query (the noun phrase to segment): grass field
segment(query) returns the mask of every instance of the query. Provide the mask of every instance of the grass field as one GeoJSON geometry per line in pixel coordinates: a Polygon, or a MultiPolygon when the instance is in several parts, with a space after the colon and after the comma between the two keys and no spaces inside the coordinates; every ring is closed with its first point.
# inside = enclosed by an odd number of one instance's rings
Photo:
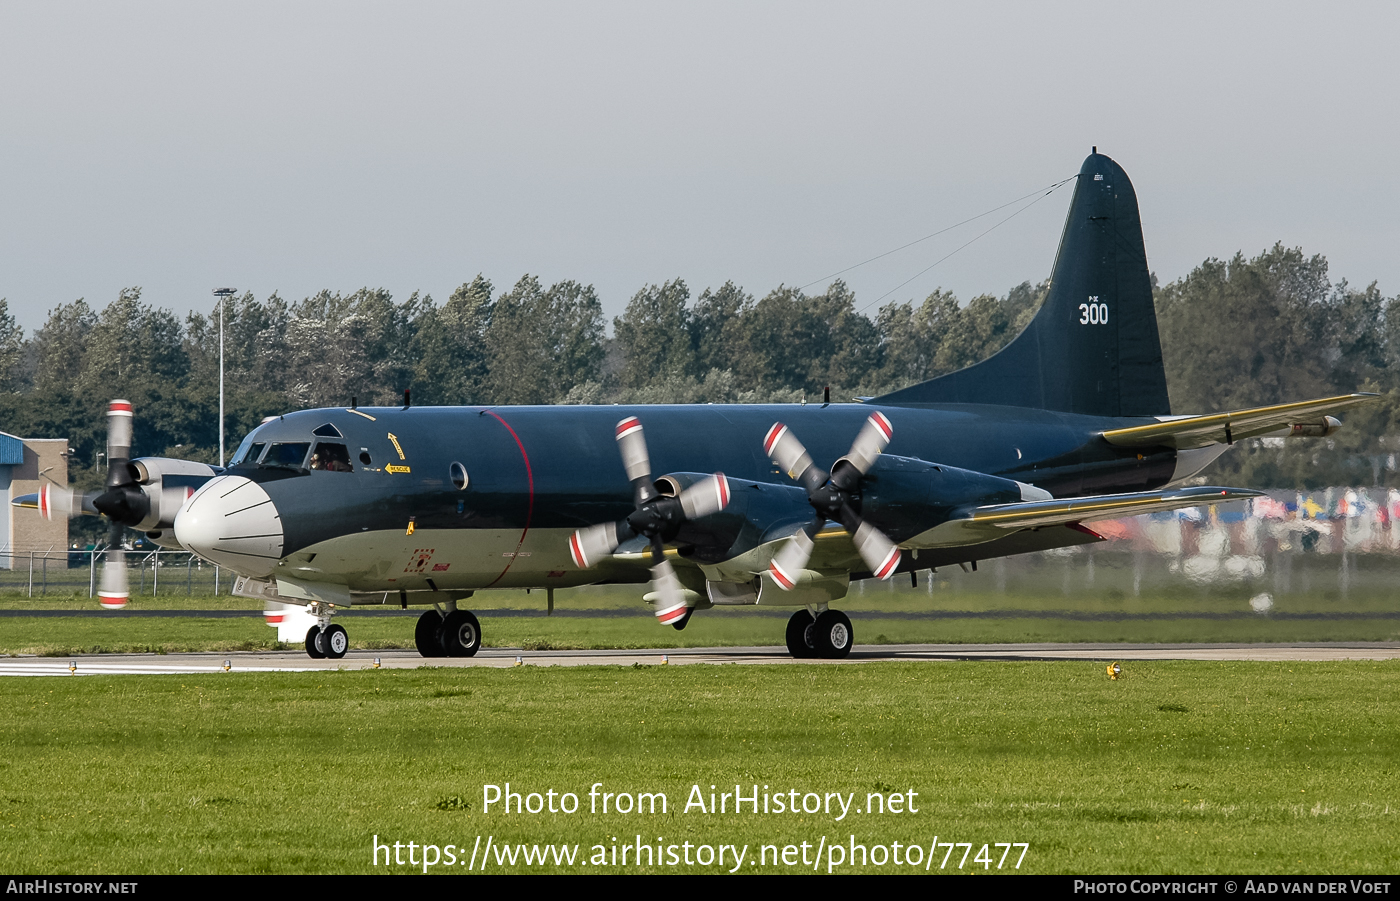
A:
{"type": "MultiPolygon", "coordinates": [[[[580,846],[576,864],[532,866],[492,856],[487,870],[716,872],[734,867],[732,850],[723,863],[612,865],[613,849],[636,842],[703,857],[722,844],[746,848],[742,872],[810,872],[819,847],[866,845],[865,866],[821,858],[817,871],[920,872],[907,845],[968,842],[972,850],[936,848],[930,871],[968,872],[985,843],[994,873],[1005,843],[1028,843],[1020,873],[1393,873],[1400,870],[1397,713],[1400,664],[1131,663],[1122,681],[1109,682],[1099,664],[1006,662],[832,666],[458,669],[0,680],[5,726],[0,735],[0,871],[23,873],[415,872],[423,866],[374,864],[373,844],[433,847],[438,872],[466,873],[472,847],[580,846]],[[852,799],[848,815],[684,810],[691,793],[732,792],[735,784],[786,798],[838,794],[852,799]],[[486,811],[483,786],[508,783],[513,791],[575,793],[581,804],[573,814],[486,811]],[[614,793],[664,792],[667,813],[590,813],[592,784],[614,793]],[[902,796],[917,812],[863,812],[875,792],[902,796]],[[448,844],[461,862],[447,866],[448,844]],[[906,863],[892,862],[895,841],[906,863]]],[[[1019,847],[1001,865],[1011,872],[1019,847]]]]}
{"type": "MultiPolygon", "coordinates": [[[[858,644],[933,642],[978,643],[1047,641],[1142,642],[1400,640],[1400,607],[1388,569],[1355,581],[1345,596],[1319,575],[1310,590],[1277,595],[1267,613],[1255,613],[1249,603],[1262,589],[1257,585],[1198,586],[1165,582],[1148,585],[1135,597],[1123,571],[1100,565],[1094,584],[1075,584],[1066,592],[1060,567],[1053,560],[1037,578],[1027,577],[996,591],[996,573],[950,573],[912,588],[907,581],[856,587],[839,606],[852,616],[858,644]]],[[[258,650],[277,647],[276,632],[257,617],[162,617],[139,615],[181,610],[258,613],[261,603],[244,598],[176,595],[134,597],[126,612],[104,614],[86,594],[37,598],[0,594],[0,653],[64,655],[95,652],[153,652],[258,650]],[[22,616],[25,611],[84,612],[82,617],[22,616]]],[[[487,646],[536,648],[648,648],[782,644],[784,620],[791,611],[783,608],[716,609],[698,612],[683,633],[657,625],[635,586],[601,586],[557,592],[555,617],[545,617],[543,592],[490,591],[474,597],[487,646]]],[[[358,609],[336,618],[348,631],[352,648],[412,647],[413,620],[390,608],[358,609]]]]}

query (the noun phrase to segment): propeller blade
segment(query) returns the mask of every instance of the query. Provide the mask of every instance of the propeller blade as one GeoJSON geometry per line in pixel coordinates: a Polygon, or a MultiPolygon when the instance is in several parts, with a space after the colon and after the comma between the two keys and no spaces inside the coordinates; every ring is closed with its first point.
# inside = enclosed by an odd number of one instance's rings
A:
{"type": "Polygon", "coordinates": [[[38,509],[47,519],[52,520],[56,517],[63,518],[70,518],[97,512],[91,508],[92,498],[82,494],[71,488],[45,483],[37,494],[38,509]]]}
{"type": "Polygon", "coordinates": [[[125,400],[114,400],[109,403],[108,418],[108,452],[109,470],[116,460],[124,464],[129,459],[132,440],[133,411],[130,402],[125,400]]]}
{"type": "Polygon", "coordinates": [[[716,473],[712,476],[684,490],[678,498],[687,520],[694,520],[723,510],[728,504],[730,497],[729,485],[723,473],[716,473]]]}
{"type": "Polygon", "coordinates": [[[109,531],[109,548],[104,558],[99,589],[100,604],[106,609],[120,609],[126,606],[129,598],[128,587],[128,574],[125,562],[125,552],[121,545],[122,527],[114,521],[109,531]]]}
{"type": "Polygon", "coordinates": [[[627,417],[619,422],[616,427],[616,437],[628,479],[633,483],[638,507],[657,496],[657,491],[652,483],[650,462],[641,422],[635,417],[627,417]]]}
{"type": "Polygon", "coordinates": [[[892,438],[892,427],[888,419],[881,413],[876,411],[869,417],[856,438],[849,452],[842,460],[851,464],[861,477],[869,472],[877,457],[881,454],[892,438]]]}
{"type": "Polygon", "coordinates": [[[587,569],[605,557],[610,556],[621,542],[618,523],[605,523],[578,530],[571,536],[569,544],[571,555],[576,565],[582,569],[587,569]]]}
{"type": "Polygon", "coordinates": [[[684,590],[669,560],[664,560],[651,567],[652,587],[658,596],[655,602],[655,612],[659,622],[664,625],[670,625],[686,616],[687,610],[684,590]]]}
{"type": "Polygon", "coordinates": [[[877,529],[862,521],[852,535],[852,539],[860,555],[875,577],[882,580],[887,580],[893,575],[901,559],[900,549],[877,529]]]}
{"type": "Polygon", "coordinates": [[[791,590],[795,585],[800,572],[805,569],[814,549],[814,542],[807,530],[803,529],[792,536],[787,542],[783,544],[770,562],[769,573],[782,590],[791,590]]]}
{"type": "Polygon", "coordinates": [[[792,478],[802,483],[808,488],[809,492],[825,483],[828,477],[826,473],[814,464],[813,459],[802,444],[783,423],[778,422],[771,427],[764,440],[764,449],[769,458],[792,478]]]}

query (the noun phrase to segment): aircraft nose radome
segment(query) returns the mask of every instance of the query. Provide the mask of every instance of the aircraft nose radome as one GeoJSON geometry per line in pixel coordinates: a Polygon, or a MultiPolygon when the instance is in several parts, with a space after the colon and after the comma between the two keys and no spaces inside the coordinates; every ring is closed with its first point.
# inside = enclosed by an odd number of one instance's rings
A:
{"type": "Polygon", "coordinates": [[[209,481],[194,494],[177,515],[174,525],[176,537],[180,544],[210,562],[248,576],[268,576],[282,555],[284,535],[279,514],[269,495],[261,486],[242,476],[219,476],[209,481]]]}

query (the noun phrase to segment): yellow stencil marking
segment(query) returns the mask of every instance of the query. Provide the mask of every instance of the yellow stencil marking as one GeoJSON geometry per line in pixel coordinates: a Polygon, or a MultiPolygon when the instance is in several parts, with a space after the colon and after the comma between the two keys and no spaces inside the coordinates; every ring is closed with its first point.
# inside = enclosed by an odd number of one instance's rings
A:
{"type": "Polygon", "coordinates": [[[398,455],[400,460],[405,460],[406,458],[397,438],[393,433],[388,433],[387,436],[392,443],[398,455]]]}
{"type": "Polygon", "coordinates": [[[368,414],[362,412],[356,409],[346,408],[346,411],[359,415],[371,421],[377,421],[376,418],[368,414]]]}
{"type": "Polygon", "coordinates": [[[409,466],[401,466],[390,464],[384,467],[385,471],[389,473],[410,473],[411,470],[409,466]]]}

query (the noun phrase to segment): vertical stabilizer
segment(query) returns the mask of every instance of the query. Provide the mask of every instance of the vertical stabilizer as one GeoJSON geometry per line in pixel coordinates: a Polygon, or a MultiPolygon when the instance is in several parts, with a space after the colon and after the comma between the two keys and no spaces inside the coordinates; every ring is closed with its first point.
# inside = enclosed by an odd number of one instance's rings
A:
{"type": "Polygon", "coordinates": [[[1149,275],[1135,192],[1124,170],[1108,157],[1094,152],[1085,160],[1076,185],[1047,296],[1041,309],[1024,331],[998,353],[975,365],[875,399],[880,404],[965,403],[1008,405],[1104,416],[1166,415],[1170,411],[1149,275]]]}

